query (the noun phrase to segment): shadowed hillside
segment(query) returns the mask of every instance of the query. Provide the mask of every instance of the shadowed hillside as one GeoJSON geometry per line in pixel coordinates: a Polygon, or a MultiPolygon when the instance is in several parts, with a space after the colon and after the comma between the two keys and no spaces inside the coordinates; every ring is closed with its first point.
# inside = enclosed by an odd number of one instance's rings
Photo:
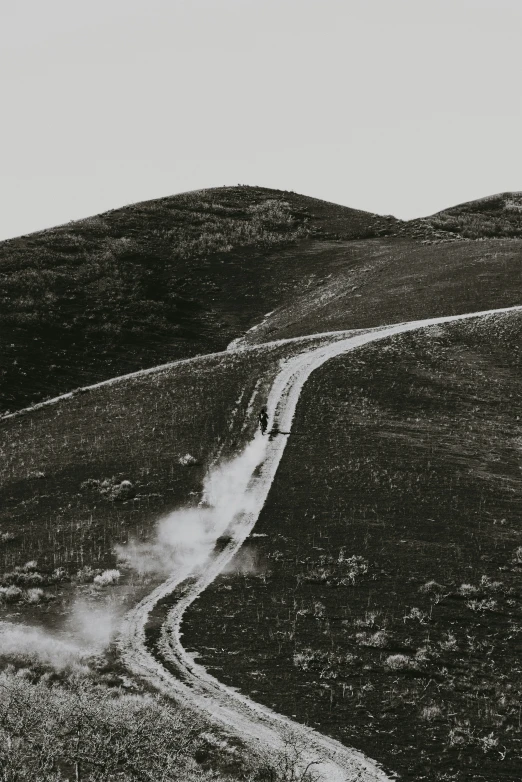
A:
{"type": "MultiPolygon", "coordinates": [[[[520,313],[510,313],[385,340],[327,363],[305,386],[286,450],[254,534],[238,559],[189,610],[182,634],[208,668],[255,699],[361,749],[407,779],[468,780],[467,773],[512,781],[519,760],[520,678],[517,663],[521,610],[520,588],[520,313]]],[[[244,343],[520,304],[522,240],[514,235],[471,239],[424,220],[405,223],[278,191],[238,187],[189,194],[133,206],[0,245],[0,352],[4,406],[12,408],[126,371],[221,348],[234,339],[244,343]]],[[[107,610],[107,640],[130,605],[172,571],[173,562],[158,554],[165,518],[193,520],[192,510],[206,514],[208,469],[239,453],[256,431],[258,411],[288,361],[326,339],[315,338],[205,356],[107,384],[2,421],[0,522],[2,622],[30,622],[37,640],[50,630],[84,642],[76,610],[107,610]]],[[[54,662],[46,661],[8,626],[2,661],[47,677],[54,662]]],[[[149,650],[159,647],[165,613],[181,593],[175,591],[151,611],[145,633],[149,650]]],[[[109,647],[100,661],[102,675],[119,687],[127,676],[117,647],[109,647]]],[[[225,762],[198,746],[197,756],[218,769],[248,753],[232,745],[225,762]]],[[[176,553],[187,551],[182,523],[173,531],[176,553]]],[[[29,714],[39,689],[23,690],[29,714]]],[[[228,545],[227,533],[219,535],[214,551],[228,545]]],[[[48,722],[45,735],[57,734],[56,724],[48,722]]],[[[274,427],[269,437],[290,434],[274,427]]],[[[270,770],[262,779],[280,779],[270,770]]]]}
{"type": "Polygon", "coordinates": [[[398,221],[282,191],[240,186],[188,193],[134,205],[0,244],[0,351],[1,383],[0,410],[15,409],[82,385],[174,359],[224,349],[229,342],[260,320],[264,313],[282,304],[308,285],[311,274],[328,274],[329,258],[304,252],[320,240],[334,246],[337,239],[357,239],[391,233],[398,221]]]}

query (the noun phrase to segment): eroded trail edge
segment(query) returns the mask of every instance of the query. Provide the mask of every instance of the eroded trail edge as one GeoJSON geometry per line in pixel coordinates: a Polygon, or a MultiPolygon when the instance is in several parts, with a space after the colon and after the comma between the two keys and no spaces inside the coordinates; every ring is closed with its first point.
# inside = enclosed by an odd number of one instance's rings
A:
{"type": "Polygon", "coordinates": [[[384,772],[377,763],[359,752],[306,726],[294,722],[219,682],[188,655],[181,643],[181,624],[185,610],[221,572],[239,549],[252,530],[266,500],[284,450],[302,388],[312,372],[332,358],[385,338],[439,324],[522,311],[521,306],[453,316],[439,317],[391,325],[369,332],[343,337],[341,333],[331,334],[331,341],[284,361],[270,391],[268,401],[269,426],[282,433],[269,439],[257,433],[251,445],[258,453],[245,493],[243,509],[235,515],[227,531],[227,544],[221,552],[212,554],[203,567],[196,572],[176,572],[128,613],[124,619],[118,643],[125,663],[132,672],[166,695],[199,712],[239,738],[256,753],[268,755],[284,749],[285,743],[289,740],[303,747],[302,763],[318,762],[315,768],[325,782],[347,782],[352,779],[367,782],[391,780],[395,777],[384,772]],[[159,602],[181,586],[179,598],[166,616],[154,654],[147,648],[145,630],[149,615],[159,602]],[[161,663],[162,659],[168,664],[169,670],[161,663]]]}

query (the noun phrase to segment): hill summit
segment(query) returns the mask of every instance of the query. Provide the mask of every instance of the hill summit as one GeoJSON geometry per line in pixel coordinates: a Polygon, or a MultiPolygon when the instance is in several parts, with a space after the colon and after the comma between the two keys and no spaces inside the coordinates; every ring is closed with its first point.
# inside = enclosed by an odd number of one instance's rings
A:
{"type": "Polygon", "coordinates": [[[1,409],[13,409],[75,387],[170,360],[220,350],[281,302],[307,276],[299,261],[298,247],[313,240],[359,239],[390,234],[399,221],[288,192],[255,187],[238,186],[197,191],[141,203],[0,243],[0,323],[1,409]],[[289,249],[283,266],[279,253],[289,249]]]}

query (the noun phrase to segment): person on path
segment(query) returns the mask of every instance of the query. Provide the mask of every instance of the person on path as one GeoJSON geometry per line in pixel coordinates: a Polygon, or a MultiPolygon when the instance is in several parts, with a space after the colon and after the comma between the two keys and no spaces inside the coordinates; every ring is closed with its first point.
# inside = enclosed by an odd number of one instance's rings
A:
{"type": "Polygon", "coordinates": [[[263,406],[258,416],[259,424],[262,434],[265,434],[268,424],[268,417],[267,410],[266,406],[263,406]]]}

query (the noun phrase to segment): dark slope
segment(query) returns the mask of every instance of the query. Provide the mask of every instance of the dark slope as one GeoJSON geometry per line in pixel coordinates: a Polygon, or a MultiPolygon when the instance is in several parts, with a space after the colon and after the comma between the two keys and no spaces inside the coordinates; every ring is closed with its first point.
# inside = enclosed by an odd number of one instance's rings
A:
{"type": "MultiPolygon", "coordinates": [[[[0,618],[42,622],[51,627],[63,627],[64,613],[77,585],[76,572],[84,566],[97,569],[118,567],[115,545],[150,539],[156,520],[179,507],[195,507],[202,500],[203,480],[209,466],[238,453],[254,435],[258,421],[252,411],[265,400],[282,361],[301,351],[303,346],[286,344],[259,348],[248,352],[225,352],[212,357],[206,356],[69,396],[54,405],[38,407],[29,413],[4,419],[0,427],[0,618]],[[13,585],[45,588],[44,600],[31,603],[26,592],[7,596],[1,589],[13,585]],[[37,560],[40,576],[23,571],[24,563],[37,560]],[[122,480],[131,481],[131,488],[120,490],[122,480]],[[64,569],[58,578],[51,576],[56,567],[64,569]]],[[[111,594],[130,600],[154,587],[126,568],[120,592],[111,587],[111,594]]]]}
{"type": "Polygon", "coordinates": [[[280,467],[247,549],[257,568],[242,569],[245,558],[214,582],[188,610],[182,629],[184,644],[211,673],[255,699],[362,750],[407,781],[510,782],[519,776],[521,753],[519,715],[522,692],[521,643],[522,502],[520,464],[522,401],[522,316],[510,315],[436,327],[390,339],[328,362],[305,384],[280,467]]]}
{"type": "Polygon", "coordinates": [[[266,318],[261,326],[246,336],[245,341],[252,343],[325,331],[377,326],[383,324],[511,306],[522,303],[522,239],[492,239],[480,241],[427,242],[393,238],[377,238],[364,241],[338,242],[335,255],[330,247],[324,249],[329,261],[328,273],[314,278],[305,293],[296,293],[292,300],[266,318]]]}
{"type": "Polygon", "coordinates": [[[179,358],[223,349],[232,340],[260,320],[264,313],[288,301],[308,285],[310,274],[329,274],[329,248],[337,249],[337,239],[353,240],[392,233],[400,223],[395,218],[383,217],[287,192],[240,186],[200,191],[138,204],[0,244],[0,410],[13,410],[82,385],[179,358]],[[319,258],[313,249],[318,240],[322,242],[319,258]]]}

